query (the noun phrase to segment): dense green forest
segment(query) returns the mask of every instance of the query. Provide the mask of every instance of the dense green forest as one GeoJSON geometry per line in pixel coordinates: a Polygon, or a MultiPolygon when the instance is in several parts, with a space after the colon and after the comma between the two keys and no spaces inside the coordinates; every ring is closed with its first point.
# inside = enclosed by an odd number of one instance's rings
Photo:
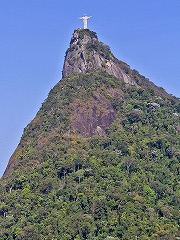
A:
{"type": "Polygon", "coordinates": [[[0,213],[0,239],[47,239],[72,240],[88,239],[95,240],[114,239],[129,240],[133,239],[150,240],[160,239],[165,240],[178,239],[178,224],[179,212],[178,208],[179,194],[178,170],[179,166],[178,101],[175,97],[166,98],[156,94],[154,90],[126,84],[121,80],[102,72],[90,72],[85,74],[76,74],[63,79],[51,90],[47,99],[42,106],[34,120],[25,128],[23,136],[14,156],[17,161],[1,180],[0,213]],[[105,115],[107,110],[100,101],[100,97],[106,100],[113,107],[114,119],[104,130],[103,135],[95,134],[89,137],[84,137],[82,132],[72,125],[73,114],[79,109],[86,114],[92,106],[93,101],[100,105],[102,111],[95,114],[105,115]],[[79,102],[73,109],[73,102],[79,102]]]}

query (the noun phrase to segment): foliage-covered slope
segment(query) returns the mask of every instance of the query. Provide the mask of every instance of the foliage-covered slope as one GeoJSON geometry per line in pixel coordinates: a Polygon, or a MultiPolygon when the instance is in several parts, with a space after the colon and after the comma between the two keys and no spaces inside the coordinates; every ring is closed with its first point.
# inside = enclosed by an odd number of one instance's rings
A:
{"type": "Polygon", "coordinates": [[[71,74],[61,80],[50,92],[48,97],[34,119],[25,129],[20,143],[11,158],[0,185],[0,239],[57,239],[61,240],[86,239],[92,240],[117,239],[127,240],[136,239],[176,239],[178,235],[178,220],[179,182],[178,178],[179,152],[178,99],[169,95],[164,91],[134,71],[134,78],[137,84],[132,85],[125,83],[124,79],[117,78],[100,69],[83,73],[71,74]]]}
{"type": "Polygon", "coordinates": [[[174,239],[177,230],[178,208],[178,150],[177,117],[176,99],[168,100],[153,94],[153,92],[139,87],[134,87],[127,85],[122,81],[107,75],[90,73],[71,76],[60,81],[51,92],[33,122],[29,124],[25,130],[21,141],[11,161],[17,160],[12,170],[4,176],[1,188],[1,239],[104,239],[109,236],[119,239],[133,239],[137,236],[144,239],[174,239]],[[95,119],[99,114],[103,117],[108,109],[98,100],[100,96],[108,102],[108,107],[113,106],[113,119],[105,127],[101,122],[98,126],[103,129],[103,134],[97,134],[87,138],[81,130],[81,123],[79,129],[73,124],[74,104],[78,105],[82,119],[86,114],[91,118],[94,113],[87,109],[94,108],[94,100],[103,107],[96,112],[95,119]]]}

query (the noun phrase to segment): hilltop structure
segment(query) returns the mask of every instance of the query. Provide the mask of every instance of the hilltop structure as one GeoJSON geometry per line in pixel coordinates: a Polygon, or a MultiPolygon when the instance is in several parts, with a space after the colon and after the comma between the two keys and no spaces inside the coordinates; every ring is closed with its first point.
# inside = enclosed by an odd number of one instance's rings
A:
{"type": "Polygon", "coordinates": [[[91,16],[85,16],[87,15],[84,16],[78,19],[83,20],[84,25],[84,29],[87,29],[87,22],[89,18],[90,20],[91,16]]]}

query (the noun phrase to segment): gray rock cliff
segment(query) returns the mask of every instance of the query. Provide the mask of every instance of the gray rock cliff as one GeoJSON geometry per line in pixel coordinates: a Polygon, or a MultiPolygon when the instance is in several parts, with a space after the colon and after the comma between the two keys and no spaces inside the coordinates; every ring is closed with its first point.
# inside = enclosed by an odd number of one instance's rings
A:
{"type": "Polygon", "coordinates": [[[65,77],[77,73],[85,73],[89,71],[104,71],[118,78],[122,79],[127,83],[132,85],[136,85],[135,81],[127,74],[130,70],[128,65],[118,60],[111,52],[108,46],[98,41],[96,33],[91,31],[88,29],[78,29],[74,31],[70,44],[70,46],[66,53],[63,69],[62,75],[65,77]]]}

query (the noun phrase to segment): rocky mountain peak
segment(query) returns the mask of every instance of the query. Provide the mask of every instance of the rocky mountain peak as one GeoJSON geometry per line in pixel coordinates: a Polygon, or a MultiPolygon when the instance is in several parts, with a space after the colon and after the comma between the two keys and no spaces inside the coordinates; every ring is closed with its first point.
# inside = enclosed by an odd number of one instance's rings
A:
{"type": "Polygon", "coordinates": [[[96,33],[87,29],[78,29],[74,31],[72,38],[70,42],[70,46],[66,53],[63,69],[63,74],[62,72],[63,77],[69,76],[69,75],[77,73],[85,73],[91,71],[102,71],[122,79],[127,83],[132,85],[136,85],[135,81],[128,75],[130,69],[128,65],[120,61],[114,56],[110,50],[109,46],[99,41],[96,33]]]}
{"type": "Polygon", "coordinates": [[[10,159],[4,175],[0,180],[0,240],[41,239],[59,239],[63,240],[84,239],[146,239],[171,240],[178,239],[179,233],[178,219],[179,215],[179,181],[178,177],[179,163],[179,100],[170,95],[124,63],[115,58],[108,46],[98,41],[97,34],[87,29],[78,29],[74,33],[67,51],[63,71],[63,78],[52,88],[35,117],[25,128],[19,144],[10,159]]]}

